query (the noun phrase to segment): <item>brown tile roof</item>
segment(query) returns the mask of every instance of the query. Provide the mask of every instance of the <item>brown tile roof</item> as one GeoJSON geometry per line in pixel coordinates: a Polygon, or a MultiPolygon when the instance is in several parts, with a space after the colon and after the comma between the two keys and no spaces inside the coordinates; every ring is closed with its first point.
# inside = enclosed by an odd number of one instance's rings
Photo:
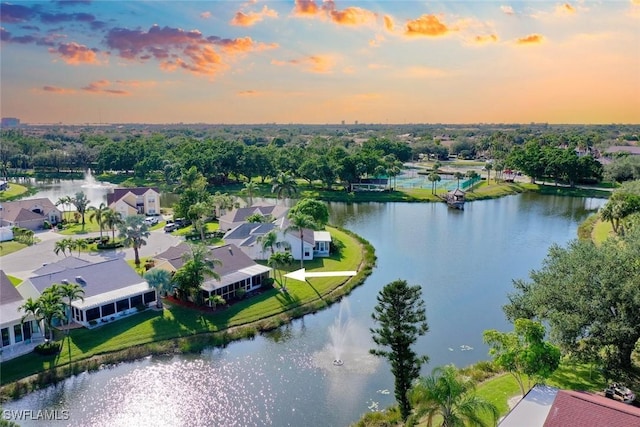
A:
{"type": "Polygon", "coordinates": [[[32,209],[37,205],[41,205],[45,213],[58,208],[47,198],[37,198],[35,199],[29,199],[16,201],[4,202],[2,204],[2,219],[11,222],[15,222],[26,221],[36,219],[42,219],[46,216],[33,212],[32,209]]]}
{"type": "MultiPolygon", "coordinates": [[[[222,265],[215,265],[214,271],[223,276],[241,269],[252,266],[256,264],[250,257],[243,252],[235,245],[231,244],[226,245],[210,249],[209,253],[213,258],[221,261],[222,265]]],[[[184,262],[182,258],[183,254],[190,251],[190,246],[186,243],[182,243],[176,246],[172,247],[154,257],[157,259],[167,260],[176,270],[183,266],[184,262]]]]}
{"type": "Polygon", "coordinates": [[[598,395],[585,392],[560,390],[557,394],[543,427],[625,427],[640,426],[640,408],[626,404],[598,395]]]}

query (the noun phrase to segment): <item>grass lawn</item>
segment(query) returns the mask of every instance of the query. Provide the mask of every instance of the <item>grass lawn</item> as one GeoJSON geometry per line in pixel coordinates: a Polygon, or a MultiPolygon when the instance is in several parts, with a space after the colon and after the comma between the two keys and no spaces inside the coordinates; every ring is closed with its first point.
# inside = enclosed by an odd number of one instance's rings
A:
{"type": "Polygon", "coordinates": [[[608,237],[613,235],[613,228],[611,222],[598,220],[595,224],[593,228],[591,236],[593,241],[597,244],[604,242],[608,237]]]}
{"type": "Polygon", "coordinates": [[[0,194],[0,202],[9,201],[19,198],[29,192],[29,188],[25,186],[13,183],[9,183],[7,190],[1,191],[0,194]]]}
{"type": "Polygon", "coordinates": [[[14,241],[6,241],[0,243],[0,257],[4,255],[7,255],[11,253],[16,252],[28,246],[28,245],[14,241]]]}
{"type": "MultiPolygon", "coordinates": [[[[100,327],[94,330],[80,329],[71,332],[71,361],[83,360],[95,355],[126,349],[137,345],[183,337],[187,337],[206,332],[214,332],[259,321],[268,322],[263,325],[280,323],[264,319],[278,317],[285,320],[297,314],[296,310],[303,304],[312,304],[320,310],[331,302],[329,295],[336,287],[345,282],[345,277],[332,278],[312,278],[305,282],[287,281],[288,293],[282,292],[278,289],[269,289],[260,294],[213,312],[201,312],[179,306],[171,306],[167,303],[162,311],[148,310],[100,327]]],[[[363,260],[364,254],[361,246],[355,238],[340,230],[327,227],[334,238],[346,243],[340,254],[304,263],[308,270],[358,270],[363,260]]],[[[3,385],[35,373],[68,363],[67,340],[63,352],[56,356],[43,356],[32,353],[2,363],[2,376],[1,381],[3,385]]],[[[295,264],[290,270],[296,270],[300,264],[295,264]]]]}

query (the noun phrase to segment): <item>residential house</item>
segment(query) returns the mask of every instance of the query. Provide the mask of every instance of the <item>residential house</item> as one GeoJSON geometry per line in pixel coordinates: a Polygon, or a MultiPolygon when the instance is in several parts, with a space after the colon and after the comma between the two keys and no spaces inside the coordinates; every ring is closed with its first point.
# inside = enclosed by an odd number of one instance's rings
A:
{"type": "Polygon", "coordinates": [[[14,286],[3,270],[0,270],[0,321],[1,343],[1,360],[3,361],[31,351],[34,344],[43,340],[43,335],[40,327],[32,315],[26,316],[19,308],[24,304],[25,299],[14,286]]]}
{"type": "Polygon", "coordinates": [[[498,424],[499,427],[593,427],[610,426],[614,427],[640,426],[640,408],[607,398],[601,395],[579,391],[560,390],[554,387],[542,385],[537,385],[528,392],[498,424]]]}
{"type": "Polygon", "coordinates": [[[114,188],[112,193],[107,194],[107,203],[110,208],[119,213],[124,218],[131,215],[160,215],[160,193],[158,188],[154,187],[134,187],[132,188],[114,188]]]}
{"type": "MultiPolygon", "coordinates": [[[[220,277],[220,281],[213,278],[207,279],[201,287],[204,299],[214,295],[219,295],[225,299],[234,298],[238,289],[243,289],[248,292],[259,289],[268,277],[271,270],[269,267],[258,264],[236,246],[232,244],[227,244],[219,247],[211,248],[209,252],[210,257],[221,261],[221,266],[216,265],[214,270],[220,277]]],[[[154,257],[156,262],[155,268],[159,268],[172,272],[176,271],[185,264],[184,254],[191,250],[189,244],[181,243],[154,257]]]]}
{"type": "Polygon", "coordinates": [[[0,211],[0,226],[19,227],[34,230],[42,229],[46,220],[51,224],[56,224],[62,220],[62,212],[47,198],[35,198],[8,202],[4,202],[0,211]]]}
{"type": "Polygon", "coordinates": [[[155,289],[151,289],[148,283],[122,258],[116,258],[94,263],[74,257],[67,257],[60,261],[46,265],[34,272],[35,276],[29,278],[19,285],[18,289],[23,296],[27,297],[38,298],[44,290],[53,284],[75,283],[81,286],[84,291],[83,300],[76,300],[71,303],[71,313],[74,321],[86,327],[91,327],[137,312],[138,306],[148,306],[156,301],[157,297],[155,289]]]}
{"type": "MultiPolygon", "coordinates": [[[[223,238],[226,243],[234,244],[252,259],[257,260],[267,260],[271,254],[271,249],[275,252],[289,251],[295,260],[300,260],[301,247],[299,230],[288,229],[290,224],[288,219],[283,217],[271,223],[242,223],[226,233],[223,238]],[[273,248],[263,248],[260,238],[271,231],[275,231],[277,235],[276,243],[273,248]]],[[[330,253],[331,236],[329,232],[304,229],[302,250],[304,254],[304,260],[311,260],[315,257],[327,257],[330,253]]]]}
{"type": "Polygon", "coordinates": [[[288,214],[289,208],[281,205],[255,204],[253,206],[235,209],[223,215],[218,218],[219,224],[219,230],[226,231],[233,229],[246,222],[246,218],[254,214],[258,214],[265,217],[269,217],[273,220],[278,220],[285,217],[288,214]]]}

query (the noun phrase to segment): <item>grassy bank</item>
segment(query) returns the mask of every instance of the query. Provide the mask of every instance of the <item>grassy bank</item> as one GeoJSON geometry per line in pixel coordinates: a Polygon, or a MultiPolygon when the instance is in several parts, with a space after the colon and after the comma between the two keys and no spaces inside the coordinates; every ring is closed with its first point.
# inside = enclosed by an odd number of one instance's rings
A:
{"type": "Polygon", "coordinates": [[[4,202],[9,201],[16,200],[28,195],[34,194],[38,191],[36,189],[22,185],[14,183],[10,183],[7,189],[8,190],[0,191],[0,202],[4,202]]]}
{"type": "Polygon", "coordinates": [[[351,278],[312,278],[303,283],[289,280],[287,284],[288,292],[284,293],[276,289],[269,289],[258,295],[212,312],[199,312],[179,306],[168,306],[159,311],[149,310],[103,326],[96,330],[80,329],[71,331],[69,340],[65,338],[62,353],[52,356],[43,356],[32,353],[2,363],[1,393],[4,398],[13,398],[71,375],[103,364],[135,359],[152,354],[198,351],[207,346],[223,344],[231,340],[252,336],[262,331],[270,330],[305,314],[324,309],[350,292],[352,288],[363,283],[375,264],[374,248],[365,241],[347,231],[329,227],[333,237],[346,244],[339,254],[305,263],[307,270],[358,270],[358,274],[351,278]]]}

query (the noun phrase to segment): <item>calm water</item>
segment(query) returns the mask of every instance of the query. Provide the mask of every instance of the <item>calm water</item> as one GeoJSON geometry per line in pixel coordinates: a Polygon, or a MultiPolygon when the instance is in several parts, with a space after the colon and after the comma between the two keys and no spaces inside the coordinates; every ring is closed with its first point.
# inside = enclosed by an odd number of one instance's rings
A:
{"type": "MultiPolygon", "coordinates": [[[[482,343],[482,331],[491,328],[510,330],[501,310],[514,278],[526,278],[530,269],[538,269],[551,243],[564,244],[575,237],[578,223],[604,202],[600,200],[523,194],[495,200],[468,203],[463,213],[449,209],[443,204],[331,204],[332,223],[355,231],[374,245],[378,259],[374,273],[342,303],[314,315],[307,316],[271,333],[219,349],[209,349],[198,355],[148,358],[107,368],[95,373],[78,376],[5,405],[5,409],[69,409],[71,419],[58,425],[97,426],[233,426],[345,426],[355,421],[365,412],[393,404],[393,379],[385,362],[368,355],[370,318],[378,291],[395,278],[422,285],[430,330],[417,344],[418,353],[430,355],[431,360],[424,373],[441,364],[452,363],[463,366],[488,358],[487,349],[482,343]],[[330,334],[340,318],[344,342],[338,345],[330,334]],[[333,366],[337,346],[345,363],[339,367],[333,366]]],[[[43,425],[36,421],[23,425],[43,425]]]]}

